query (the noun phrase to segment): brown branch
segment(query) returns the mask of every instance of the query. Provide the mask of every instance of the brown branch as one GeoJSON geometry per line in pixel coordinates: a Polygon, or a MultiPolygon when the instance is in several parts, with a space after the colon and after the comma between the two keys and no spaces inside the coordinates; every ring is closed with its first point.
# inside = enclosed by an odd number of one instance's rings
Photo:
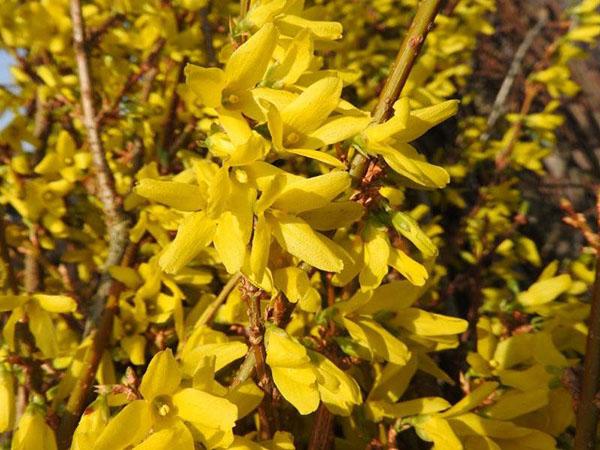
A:
{"type": "Polygon", "coordinates": [[[334,417],[327,409],[325,405],[321,403],[316,413],[312,427],[313,426],[308,449],[311,450],[321,450],[333,448],[334,435],[333,433],[334,417]]]}
{"type": "Polygon", "coordinates": [[[6,238],[5,212],[3,206],[0,204],[0,258],[4,266],[4,270],[6,271],[6,284],[7,286],[13,294],[18,294],[18,283],[14,269],[13,263],[11,262],[8,244],[6,238]]]}
{"type": "Polygon", "coordinates": [[[162,173],[167,173],[169,169],[169,164],[172,157],[171,149],[177,116],[177,109],[180,103],[180,98],[177,90],[179,85],[184,82],[185,76],[184,69],[188,62],[188,58],[185,56],[178,66],[177,77],[172,90],[171,97],[163,126],[164,133],[163,131],[161,142],[158,151],[160,165],[162,173]]]}
{"type": "Polygon", "coordinates": [[[89,147],[95,172],[98,195],[103,207],[108,235],[108,252],[105,262],[103,275],[89,310],[89,315],[86,328],[89,333],[91,327],[98,324],[112,283],[107,271],[110,266],[117,265],[121,260],[126,246],[128,234],[128,221],[122,209],[120,197],[115,188],[113,175],[108,164],[100,135],[93,99],[92,82],[85,39],[85,25],[83,20],[80,0],[70,0],[70,9],[73,27],[73,42],[78,72],[82,110],[83,110],[83,123],[86,129],[89,147]]]}
{"type": "Polygon", "coordinates": [[[263,400],[259,406],[258,412],[260,423],[260,434],[262,439],[270,439],[278,428],[277,423],[276,411],[274,407],[273,398],[274,385],[266,361],[266,353],[264,341],[264,324],[261,317],[260,304],[262,291],[251,284],[247,278],[243,277],[241,283],[242,296],[247,303],[249,323],[248,332],[248,337],[251,349],[254,355],[256,372],[259,386],[265,394],[263,400]]]}
{"type": "Polygon", "coordinates": [[[214,47],[213,38],[213,31],[212,26],[209,20],[209,16],[212,6],[212,2],[209,1],[206,6],[205,6],[199,10],[200,19],[202,32],[203,33],[206,58],[206,65],[210,67],[216,66],[218,62],[216,54],[214,47]]]}
{"type": "Polygon", "coordinates": [[[90,30],[86,38],[86,45],[88,49],[92,49],[96,45],[100,39],[109,29],[118,24],[126,20],[126,15],[118,13],[108,18],[105,22],[104,22],[97,27],[90,30]]]}
{"type": "MultiPolygon", "coordinates": [[[[595,402],[600,386],[600,244],[596,248],[596,270],[592,293],[591,309],[588,324],[588,332],[584,362],[584,368],[576,420],[576,432],[573,450],[591,450],[595,448],[596,442],[596,436],[599,414],[599,410],[595,402]]],[[[599,189],[596,203],[598,227],[600,233],[600,191],[599,189]]]]}

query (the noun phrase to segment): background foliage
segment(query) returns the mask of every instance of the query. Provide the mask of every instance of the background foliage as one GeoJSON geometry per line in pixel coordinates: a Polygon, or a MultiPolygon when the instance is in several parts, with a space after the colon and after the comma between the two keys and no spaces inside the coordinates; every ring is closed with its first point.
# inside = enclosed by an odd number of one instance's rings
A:
{"type": "Polygon", "coordinates": [[[594,47],[600,33],[600,1],[424,0],[329,1],[273,0],[212,1],[208,0],[4,0],[0,8],[0,47],[9,57],[13,81],[0,89],[0,307],[0,441],[4,448],[19,449],[360,449],[583,449],[595,439],[598,374],[589,329],[600,322],[590,307],[595,296],[600,307],[600,285],[595,274],[600,241],[595,224],[600,166],[599,70],[594,47]]]}

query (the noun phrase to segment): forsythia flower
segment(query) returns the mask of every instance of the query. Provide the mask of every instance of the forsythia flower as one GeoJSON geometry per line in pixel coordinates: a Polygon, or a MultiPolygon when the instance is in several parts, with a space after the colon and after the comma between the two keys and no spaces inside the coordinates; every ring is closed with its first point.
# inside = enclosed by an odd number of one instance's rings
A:
{"type": "Polygon", "coordinates": [[[163,448],[194,449],[194,435],[197,435],[208,448],[220,447],[229,445],[233,439],[232,429],[238,416],[237,407],[226,399],[192,387],[181,387],[182,376],[180,368],[170,349],[157,353],[151,361],[138,389],[143,399],[135,400],[127,405],[110,421],[97,439],[93,450],[115,450],[128,448],[133,445],[137,449],[163,448]]]}

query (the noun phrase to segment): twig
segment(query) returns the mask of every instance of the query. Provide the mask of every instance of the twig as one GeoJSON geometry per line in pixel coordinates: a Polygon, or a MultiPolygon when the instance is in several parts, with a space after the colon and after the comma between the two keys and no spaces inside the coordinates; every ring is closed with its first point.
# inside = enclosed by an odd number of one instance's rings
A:
{"type": "Polygon", "coordinates": [[[106,299],[108,297],[112,282],[106,270],[111,266],[119,264],[126,246],[128,233],[128,221],[122,210],[120,197],[115,189],[113,175],[108,165],[100,136],[93,100],[93,91],[85,39],[85,27],[83,19],[80,0],[70,0],[70,10],[72,19],[75,56],[77,64],[83,114],[83,123],[86,129],[90,151],[94,168],[99,197],[103,207],[108,234],[108,252],[101,281],[89,309],[89,315],[86,327],[88,331],[99,322],[106,299]]]}
{"type": "Polygon", "coordinates": [[[333,433],[334,417],[327,409],[325,405],[321,403],[314,418],[313,426],[309,444],[309,450],[321,450],[333,448],[333,441],[334,437],[333,433]]]}
{"type": "MultiPolygon", "coordinates": [[[[592,289],[592,297],[588,328],[588,332],[584,362],[584,369],[577,413],[575,442],[574,443],[574,450],[591,450],[595,448],[596,440],[596,433],[599,415],[599,410],[594,402],[600,386],[600,243],[596,248],[596,270],[594,283],[592,289]]],[[[598,227],[600,233],[600,191],[599,189],[596,203],[598,227]]]]}
{"type": "Polygon", "coordinates": [[[4,209],[0,204],[0,258],[2,261],[6,275],[6,284],[13,294],[18,294],[18,284],[13,265],[10,259],[10,255],[6,237],[6,229],[4,217],[5,214],[4,209]]]}
{"type": "Polygon", "coordinates": [[[211,304],[209,304],[198,320],[197,325],[204,325],[210,323],[216,313],[221,305],[222,305],[229,295],[238,284],[242,276],[240,273],[237,273],[226,283],[219,294],[211,304]]]}
{"type": "Polygon", "coordinates": [[[201,27],[204,39],[204,44],[206,56],[206,62],[208,67],[216,66],[218,61],[214,47],[213,38],[213,32],[211,24],[208,17],[210,13],[212,5],[212,2],[209,1],[206,6],[205,6],[199,10],[200,19],[201,27]]]}
{"type": "Polygon", "coordinates": [[[273,406],[273,384],[266,360],[266,353],[264,341],[264,324],[261,318],[260,305],[261,290],[252,285],[248,279],[244,277],[241,283],[242,296],[247,303],[248,307],[248,316],[249,320],[248,335],[251,350],[254,354],[256,371],[259,387],[264,391],[265,395],[260,405],[258,410],[260,422],[260,430],[261,438],[270,440],[277,428],[277,421],[276,412],[273,406]]]}
{"type": "Polygon", "coordinates": [[[188,58],[185,56],[178,66],[177,77],[172,90],[171,97],[163,126],[163,133],[158,153],[161,169],[165,174],[168,170],[170,161],[173,155],[171,154],[170,149],[173,140],[173,136],[175,128],[175,124],[177,117],[177,109],[180,103],[180,99],[178,89],[179,84],[183,83],[185,77],[184,70],[188,62],[188,58]]]}
{"type": "Polygon", "coordinates": [[[548,21],[549,15],[547,10],[543,9],[540,13],[536,24],[526,35],[516,52],[508,72],[494,101],[491,112],[488,118],[487,125],[487,132],[483,134],[481,138],[484,142],[488,140],[491,134],[491,131],[500,117],[503,111],[504,105],[516,78],[522,68],[523,61],[528,51],[534,42],[536,37],[542,30],[548,21]]]}

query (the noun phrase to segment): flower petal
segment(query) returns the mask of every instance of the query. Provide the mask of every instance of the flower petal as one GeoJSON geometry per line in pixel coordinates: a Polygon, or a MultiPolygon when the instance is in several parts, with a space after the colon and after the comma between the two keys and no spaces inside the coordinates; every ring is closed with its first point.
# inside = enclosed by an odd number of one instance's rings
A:
{"type": "Polygon", "coordinates": [[[293,255],[318,269],[333,272],[340,272],[343,268],[343,263],[341,258],[336,254],[337,244],[320,234],[316,232],[305,222],[297,217],[285,215],[279,215],[277,219],[271,218],[270,223],[274,234],[281,247],[293,255]]]}
{"type": "Polygon", "coordinates": [[[156,397],[160,395],[170,395],[177,389],[181,381],[181,371],[178,364],[173,355],[171,349],[167,349],[157,353],[150,362],[140,384],[139,390],[146,400],[151,401],[156,397]]]}
{"type": "Polygon", "coordinates": [[[273,24],[267,23],[262,27],[243,44],[233,52],[228,61],[225,68],[225,72],[227,79],[227,90],[233,92],[237,90],[246,90],[251,88],[261,81],[270,62],[274,50],[277,43],[277,31],[273,24]]]}
{"type": "Polygon", "coordinates": [[[225,86],[225,72],[217,68],[207,68],[201,67],[191,64],[187,64],[185,68],[186,82],[193,93],[197,95],[205,106],[215,108],[221,106],[222,96],[222,92],[225,86]]]}
{"type": "Polygon", "coordinates": [[[150,200],[158,202],[182,211],[196,211],[202,209],[206,206],[206,196],[199,186],[181,182],[167,181],[145,178],[134,188],[135,193],[150,200]]]}
{"type": "Polygon", "coordinates": [[[121,450],[136,444],[142,440],[152,427],[152,414],[149,402],[142,400],[135,400],[123,408],[115,417],[111,419],[98,438],[93,450],[121,450]]]}
{"type": "Polygon", "coordinates": [[[214,428],[225,430],[230,429],[234,426],[238,416],[237,407],[227,399],[220,397],[192,388],[186,388],[175,393],[172,398],[174,404],[178,410],[178,416],[184,420],[214,428]]]}
{"type": "Polygon", "coordinates": [[[329,77],[318,81],[307,88],[293,101],[281,111],[281,116],[284,123],[289,130],[302,135],[310,133],[317,129],[329,116],[335,109],[340,101],[340,97],[343,84],[341,79],[334,77],[329,77]]]}
{"type": "Polygon", "coordinates": [[[56,313],[65,313],[72,312],[76,311],[77,307],[77,303],[72,297],[63,295],[32,294],[32,296],[45,311],[56,313]]]}
{"type": "Polygon", "coordinates": [[[167,247],[159,260],[160,267],[167,273],[176,273],[198,255],[213,239],[216,223],[214,220],[208,218],[204,212],[197,212],[190,215],[184,219],[178,230],[176,237],[167,247]]]}

